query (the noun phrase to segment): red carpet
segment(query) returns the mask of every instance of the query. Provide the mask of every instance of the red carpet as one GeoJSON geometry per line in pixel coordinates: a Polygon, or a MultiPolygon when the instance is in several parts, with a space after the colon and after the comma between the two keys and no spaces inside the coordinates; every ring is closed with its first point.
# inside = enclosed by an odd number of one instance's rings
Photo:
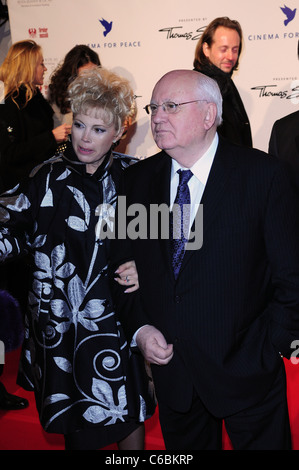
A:
{"type": "MultiPolygon", "coordinates": [[[[20,411],[0,411],[0,450],[64,450],[64,441],[62,435],[49,434],[44,432],[41,428],[35,406],[33,393],[24,391],[15,384],[18,364],[19,351],[6,354],[6,362],[1,379],[9,392],[27,398],[31,404],[27,409],[20,411]]],[[[286,366],[288,382],[288,391],[289,407],[293,444],[293,450],[299,450],[299,401],[297,397],[297,392],[299,388],[299,365],[294,365],[286,360],[286,366]]],[[[146,450],[161,450],[165,449],[158,418],[158,411],[151,419],[146,422],[146,439],[145,446],[146,450]]],[[[227,436],[224,432],[223,447],[226,450],[232,449],[227,436]]],[[[118,448],[114,445],[105,449],[107,450],[114,450],[118,448]]]]}

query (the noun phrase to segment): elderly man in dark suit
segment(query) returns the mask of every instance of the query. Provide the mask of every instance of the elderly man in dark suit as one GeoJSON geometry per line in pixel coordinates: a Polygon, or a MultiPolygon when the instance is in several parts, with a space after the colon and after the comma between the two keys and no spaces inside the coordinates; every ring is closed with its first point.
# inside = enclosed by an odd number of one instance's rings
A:
{"type": "MultiPolygon", "coordinates": [[[[130,341],[137,346],[151,366],[159,407],[161,426],[167,450],[221,449],[221,427],[223,418],[234,449],[291,449],[283,358],[292,356],[294,341],[299,339],[299,212],[298,201],[281,162],[255,149],[239,147],[218,137],[217,128],[221,121],[221,93],[215,81],[197,71],[177,70],[163,75],[154,88],[150,104],[145,108],[151,115],[151,125],[155,142],[162,151],[125,171],[124,192],[129,214],[144,207],[148,216],[129,220],[127,231],[139,275],[140,290],[128,298],[120,293],[118,305],[123,325],[130,341]],[[153,207],[170,207],[176,208],[169,224],[171,234],[177,222],[182,222],[177,209],[182,206],[187,221],[181,236],[167,237],[165,226],[161,236],[152,236],[159,223],[153,217],[153,207]],[[179,245],[188,237],[186,227],[191,230],[185,253],[179,245]],[[124,301],[133,302],[128,309],[120,309],[124,301]],[[190,170],[187,183],[183,176],[190,170]]],[[[164,212],[160,221],[161,227],[167,217],[164,212]]]]}

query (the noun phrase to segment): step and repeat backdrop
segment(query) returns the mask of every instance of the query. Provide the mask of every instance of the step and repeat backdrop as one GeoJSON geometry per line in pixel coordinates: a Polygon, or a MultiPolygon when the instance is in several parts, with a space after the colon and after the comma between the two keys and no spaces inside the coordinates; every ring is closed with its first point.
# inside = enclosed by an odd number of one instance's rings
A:
{"type": "Polygon", "coordinates": [[[164,73],[174,69],[192,69],[196,44],[206,26],[216,17],[227,16],[240,22],[244,36],[244,44],[239,69],[232,77],[240,93],[250,119],[255,147],[267,151],[272,126],[275,120],[299,109],[299,62],[298,58],[299,22],[298,0],[252,0],[246,3],[233,0],[206,2],[199,0],[108,0],[7,0],[12,42],[32,38],[42,46],[47,71],[42,92],[46,95],[50,75],[69,50],[76,44],[86,44],[98,53],[102,65],[129,79],[137,97],[138,114],[136,123],[129,132],[125,144],[125,152],[143,159],[158,151],[151,136],[149,117],[142,108],[149,103],[153,86],[164,73]]]}

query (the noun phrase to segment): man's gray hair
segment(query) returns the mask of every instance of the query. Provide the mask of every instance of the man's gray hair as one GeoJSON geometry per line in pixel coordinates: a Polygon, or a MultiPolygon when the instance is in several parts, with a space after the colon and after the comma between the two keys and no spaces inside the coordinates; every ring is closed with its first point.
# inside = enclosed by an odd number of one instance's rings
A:
{"type": "Polygon", "coordinates": [[[218,127],[222,122],[222,102],[223,102],[221,93],[217,82],[213,79],[199,72],[195,71],[198,76],[198,86],[200,93],[200,99],[204,99],[208,101],[216,104],[217,110],[217,114],[216,118],[215,123],[218,127]]]}

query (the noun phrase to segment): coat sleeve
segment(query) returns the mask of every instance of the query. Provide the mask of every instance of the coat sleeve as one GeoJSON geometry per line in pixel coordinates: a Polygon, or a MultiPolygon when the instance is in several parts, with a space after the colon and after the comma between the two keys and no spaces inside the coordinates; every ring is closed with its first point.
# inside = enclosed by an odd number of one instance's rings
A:
{"type": "Polygon", "coordinates": [[[269,305],[271,322],[271,339],[278,351],[284,356],[289,358],[293,350],[294,341],[299,339],[299,200],[298,195],[282,165],[278,170],[272,183],[265,214],[265,222],[264,229],[265,245],[272,275],[272,283],[274,290],[273,298],[269,305]]]}
{"type": "Polygon", "coordinates": [[[37,201],[37,194],[35,194],[35,186],[32,180],[28,180],[21,185],[19,185],[13,189],[6,192],[0,196],[0,263],[25,255],[30,251],[30,236],[34,228],[33,211],[33,201],[37,201]]]}

